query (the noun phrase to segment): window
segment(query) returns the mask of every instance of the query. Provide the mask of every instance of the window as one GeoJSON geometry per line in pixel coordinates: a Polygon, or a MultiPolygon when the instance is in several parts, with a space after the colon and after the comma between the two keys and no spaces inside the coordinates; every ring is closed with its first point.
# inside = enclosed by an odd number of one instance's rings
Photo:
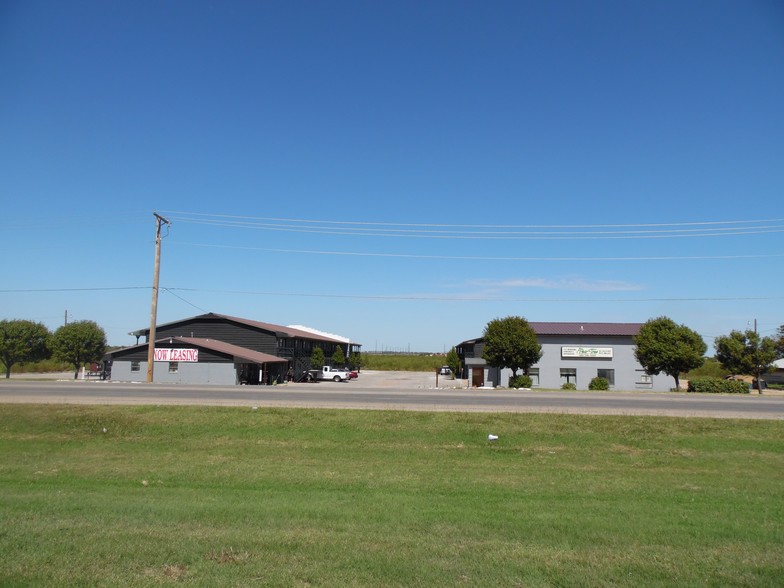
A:
{"type": "Polygon", "coordinates": [[[571,383],[576,385],[576,368],[560,368],[560,378],[561,384],[571,383]]]}
{"type": "Polygon", "coordinates": [[[637,383],[649,385],[652,385],[652,376],[646,373],[642,370],[637,370],[636,375],[637,383]]]}
{"type": "Polygon", "coordinates": [[[140,362],[138,361],[131,361],[130,371],[133,372],[140,372],[140,362]]]}
{"type": "Polygon", "coordinates": [[[169,362],[169,366],[168,371],[170,373],[177,373],[178,371],[178,362],[169,362]]]}
{"type": "Polygon", "coordinates": [[[603,378],[608,381],[610,386],[615,386],[614,373],[615,369],[597,369],[597,377],[603,378]]]}
{"type": "Polygon", "coordinates": [[[539,368],[530,368],[528,374],[532,381],[532,386],[537,388],[540,384],[539,373],[539,368]]]}

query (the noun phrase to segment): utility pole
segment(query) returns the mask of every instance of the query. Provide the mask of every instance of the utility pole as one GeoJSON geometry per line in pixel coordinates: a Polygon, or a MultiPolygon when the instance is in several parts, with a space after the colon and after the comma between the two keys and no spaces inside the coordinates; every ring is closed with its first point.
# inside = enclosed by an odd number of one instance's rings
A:
{"type": "Polygon", "coordinates": [[[154,264],[150,326],[148,337],[148,354],[147,383],[153,383],[155,340],[156,333],[157,311],[160,265],[161,235],[161,228],[163,224],[169,225],[171,224],[168,220],[154,212],[156,223],[155,257],[154,264]]]}

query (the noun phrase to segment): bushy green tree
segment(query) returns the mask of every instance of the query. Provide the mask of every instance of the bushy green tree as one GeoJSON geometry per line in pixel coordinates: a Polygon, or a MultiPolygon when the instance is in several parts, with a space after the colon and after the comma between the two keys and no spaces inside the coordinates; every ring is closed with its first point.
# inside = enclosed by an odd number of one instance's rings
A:
{"type": "Polygon", "coordinates": [[[316,369],[320,370],[325,363],[325,353],[321,347],[314,347],[311,357],[311,369],[316,369]]]}
{"type": "Polygon", "coordinates": [[[51,348],[55,357],[74,366],[74,380],[78,377],[79,369],[87,363],[101,360],[105,352],[107,343],[104,330],[93,321],[85,320],[67,324],[57,329],[51,339],[51,348]]]}
{"type": "Polygon", "coordinates": [[[346,359],[342,348],[339,344],[335,350],[331,358],[332,364],[337,367],[345,365],[346,359]]]}
{"type": "Polygon", "coordinates": [[[684,325],[679,325],[669,318],[662,316],[648,321],[642,326],[639,332],[633,339],[636,346],[635,351],[635,357],[648,374],[656,375],[662,372],[674,378],[676,390],[680,388],[680,374],[699,367],[703,364],[707,346],[699,334],[684,325]]]}
{"type": "Polygon", "coordinates": [[[528,375],[529,368],[538,362],[542,355],[541,346],[538,342],[536,334],[525,318],[517,316],[511,316],[504,318],[497,318],[488,323],[484,330],[484,344],[483,357],[490,367],[507,368],[512,370],[513,376],[517,376],[517,371],[522,369],[524,374],[528,375]]]}
{"type": "Polygon", "coordinates": [[[458,377],[460,373],[461,364],[459,356],[455,348],[453,346],[446,356],[446,364],[450,369],[452,373],[453,377],[458,377]]]}
{"type": "Polygon", "coordinates": [[[47,327],[41,323],[25,320],[1,320],[0,325],[0,359],[5,367],[6,378],[10,378],[11,369],[14,364],[40,360],[48,358],[50,354],[48,344],[51,334],[47,327]]]}
{"type": "Polygon", "coordinates": [[[777,332],[775,338],[778,358],[784,358],[784,325],[778,326],[777,332]]]}
{"type": "Polygon", "coordinates": [[[363,362],[360,352],[353,352],[349,354],[348,360],[349,366],[353,369],[359,370],[362,366],[363,362]]]}
{"type": "Polygon", "coordinates": [[[776,347],[776,341],[770,337],[762,337],[752,329],[744,332],[733,330],[730,335],[717,337],[714,343],[716,351],[716,357],[721,364],[732,373],[738,374],[753,375],[759,383],[763,374],[771,370],[778,355],[776,347]]]}

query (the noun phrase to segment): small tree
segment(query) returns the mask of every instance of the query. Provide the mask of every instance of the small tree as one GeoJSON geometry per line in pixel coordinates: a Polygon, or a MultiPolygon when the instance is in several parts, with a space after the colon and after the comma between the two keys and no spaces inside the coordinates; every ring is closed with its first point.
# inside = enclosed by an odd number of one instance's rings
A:
{"type": "Polygon", "coordinates": [[[752,329],[744,332],[734,330],[727,336],[720,336],[715,339],[716,357],[723,366],[735,374],[753,375],[757,381],[757,387],[762,391],[760,384],[762,374],[766,373],[773,367],[773,363],[777,357],[776,341],[769,337],[762,337],[752,329]]]}
{"type": "Polygon", "coordinates": [[[512,370],[514,377],[521,368],[524,374],[528,375],[529,368],[540,360],[542,356],[541,346],[538,342],[534,331],[525,318],[516,316],[512,316],[501,319],[494,319],[487,324],[484,331],[484,344],[483,357],[490,367],[507,368],[512,370]]]}
{"type": "Polygon", "coordinates": [[[11,369],[14,364],[46,359],[50,354],[48,344],[51,334],[47,327],[40,323],[27,320],[1,320],[0,325],[0,359],[5,367],[6,379],[10,378],[11,369]]]}
{"type": "Polygon", "coordinates": [[[457,377],[460,373],[461,364],[459,356],[455,348],[453,346],[446,356],[446,364],[450,369],[453,375],[453,377],[457,377]]]}
{"type": "Polygon", "coordinates": [[[320,369],[325,363],[325,353],[321,347],[314,347],[311,357],[311,369],[320,369]]]}
{"type": "Polygon", "coordinates": [[[100,361],[106,349],[106,336],[104,330],[93,321],[86,320],[70,323],[57,329],[51,339],[51,346],[53,354],[59,359],[73,365],[75,369],[74,380],[78,377],[79,369],[87,363],[93,361],[100,361]]]}
{"type": "Polygon", "coordinates": [[[778,358],[784,358],[784,325],[778,326],[777,332],[775,338],[778,358]]]}
{"type": "Polygon", "coordinates": [[[699,367],[703,364],[707,346],[699,334],[683,325],[679,325],[666,316],[648,320],[633,339],[636,346],[635,357],[648,374],[656,375],[662,372],[674,378],[676,390],[680,388],[680,374],[699,367]]]}
{"type": "Polygon", "coordinates": [[[331,358],[333,366],[343,366],[346,361],[345,355],[340,345],[338,345],[335,350],[331,358]]]}
{"type": "Polygon", "coordinates": [[[362,360],[361,356],[359,352],[352,352],[349,356],[348,361],[351,368],[359,370],[362,364],[362,360]]]}

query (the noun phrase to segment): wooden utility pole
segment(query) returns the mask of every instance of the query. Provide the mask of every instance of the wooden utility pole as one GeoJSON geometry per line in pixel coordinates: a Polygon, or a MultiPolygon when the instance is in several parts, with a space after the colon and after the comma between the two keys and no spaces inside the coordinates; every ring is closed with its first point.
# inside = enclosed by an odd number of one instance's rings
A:
{"type": "Polygon", "coordinates": [[[153,383],[155,341],[156,334],[157,308],[159,283],[161,240],[161,228],[163,224],[170,225],[168,220],[154,212],[156,223],[155,257],[154,264],[150,326],[148,337],[148,354],[147,383],[153,383]]]}

